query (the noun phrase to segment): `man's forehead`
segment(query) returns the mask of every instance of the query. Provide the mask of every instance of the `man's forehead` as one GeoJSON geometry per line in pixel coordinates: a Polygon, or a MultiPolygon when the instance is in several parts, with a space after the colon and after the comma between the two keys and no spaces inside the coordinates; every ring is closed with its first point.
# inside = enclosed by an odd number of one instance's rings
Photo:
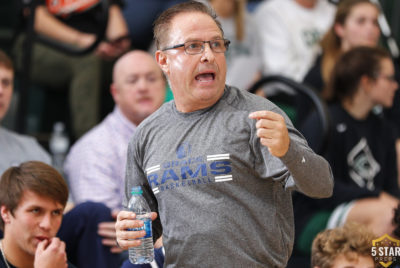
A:
{"type": "Polygon", "coordinates": [[[180,36],[180,39],[184,39],[184,41],[196,40],[200,39],[196,36],[199,34],[208,34],[214,36],[210,38],[223,38],[222,33],[220,29],[217,24],[212,17],[207,14],[199,12],[185,12],[177,15],[172,19],[170,27],[169,35],[170,39],[174,39],[180,36]]]}
{"type": "Polygon", "coordinates": [[[124,77],[133,75],[143,73],[143,71],[152,71],[156,72],[161,71],[156,61],[151,55],[146,52],[142,51],[131,51],[118,61],[115,66],[113,71],[114,79],[118,80],[120,78],[124,79],[124,77]]]}
{"type": "Polygon", "coordinates": [[[48,196],[36,193],[36,192],[29,190],[24,190],[22,194],[19,202],[17,207],[45,207],[54,206],[54,209],[61,208],[63,208],[63,205],[56,200],[48,196]]]}
{"type": "Polygon", "coordinates": [[[140,64],[136,63],[137,64],[131,64],[125,68],[121,70],[121,78],[124,78],[122,79],[138,76],[147,75],[158,74],[162,74],[162,70],[159,67],[156,62],[148,60],[140,62],[140,64]]]}
{"type": "Polygon", "coordinates": [[[157,65],[154,59],[148,54],[144,52],[140,51],[132,51],[127,54],[117,62],[116,67],[118,69],[123,69],[127,67],[131,67],[132,68],[143,65],[148,65],[152,64],[157,65]]]}

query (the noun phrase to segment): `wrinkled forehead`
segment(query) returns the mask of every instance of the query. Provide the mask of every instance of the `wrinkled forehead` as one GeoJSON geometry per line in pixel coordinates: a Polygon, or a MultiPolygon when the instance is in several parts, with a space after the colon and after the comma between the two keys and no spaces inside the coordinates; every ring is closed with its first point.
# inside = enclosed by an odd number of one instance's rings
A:
{"type": "Polygon", "coordinates": [[[194,40],[209,40],[217,38],[223,38],[223,34],[221,30],[216,23],[212,17],[207,14],[199,12],[186,12],[177,15],[173,18],[170,25],[168,34],[166,39],[166,43],[170,45],[179,42],[183,43],[184,42],[194,40]]]}

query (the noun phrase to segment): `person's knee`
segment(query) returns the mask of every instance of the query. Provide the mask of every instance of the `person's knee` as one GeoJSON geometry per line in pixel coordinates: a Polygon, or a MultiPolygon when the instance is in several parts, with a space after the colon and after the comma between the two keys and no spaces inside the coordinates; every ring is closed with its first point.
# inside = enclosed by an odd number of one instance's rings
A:
{"type": "Polygon", "coordinates": [[[112,219],[111,212],[110,208],[109,208],[102,203],[97,202],[87,201],[88,202],[81,203],[77,205],[74,209],[77,213],[81,214],[84,217],[99,221],[99,222],[106,221],[111,221],[112,219]]]}

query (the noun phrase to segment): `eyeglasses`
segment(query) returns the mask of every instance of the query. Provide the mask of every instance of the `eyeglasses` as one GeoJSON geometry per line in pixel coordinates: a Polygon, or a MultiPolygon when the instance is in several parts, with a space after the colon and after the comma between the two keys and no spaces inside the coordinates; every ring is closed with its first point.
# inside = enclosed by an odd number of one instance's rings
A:
{"type": "Polygon", "coordinates": [[[188,54],[194,55],[195,54],[199,54],[203,52],[205,47],[205,43],[208,43],[212,51],[216,53],[223,53],[227,51],[229,47],[230,41],[226,39],[214,39],[216,40],[204,41],[188,41],[182,44],[180,44],[162,49],[162,51],[184,47],[185,52],[188,54]]]}
{"type": "Polygon", "coordinates": [[[383,78],[388,81],[391,82],[397,82],[397,81],[394,75],[379,75],[375,78],[383,78]]]}

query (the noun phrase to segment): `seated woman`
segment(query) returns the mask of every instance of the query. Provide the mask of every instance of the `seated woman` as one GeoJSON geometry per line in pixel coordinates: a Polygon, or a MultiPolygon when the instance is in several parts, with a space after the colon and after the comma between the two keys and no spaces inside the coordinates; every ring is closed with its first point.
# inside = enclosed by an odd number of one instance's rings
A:
{"type": "Polygon", "coordinates": [[[260,76],[261,64],[259,43],[254,20],[247,12],[247,0],[207,0],[216,13],[224,31],[224,37],[230,41],[229,50],[225,53],[227,64],[227,68],[226,83],[233,86],[243,89],[249,88],[260,76]]]}
{"type": "MultiPolygon", "coordinates": [[[[330,84],[334,97],[334,101],[329,107],[328,111],[331,121],[331,125],[326,149],[323,155],[330,163],[334,177],[335,183],[333,195],[329,199],[312,200],[300,194],[294,195],[294,209],[297,231],[296,250],[305,253],[310,253],[311,242],[317,233],[326,228],[333,228],[341,225],[349,221],[354,221],[367,226],[378,236],[385,234],[392,234],[394,227],[392,223],[393,211],[399,201],[400,194],[397,177],[394,127],[389,121],[374,114],[372,109],[377,105],[391,107],[393,103],[393,98],[398,85],[394,79],[394,67],[389,54],[382,49],[370,47],[360,47],[349,50],[341,56],[334,68],[330,84]]],[[[320,133],[316,132],[319,121],[316,115],[312,114],[306,121],[302,132],[312,148],[322,142],[320,133]]]]}
{"type": "Polygon", "coordinates": [[[331,27],[324,36],[320,43],[322,54],[319,55],[313,66],[306,75],[303,82],[311,86],[322,93],[324,99],[329,101],[332,97],[332,93],[327,85],[334,66],[341,54],[357,46],[364,46],[377,47],[380,36],[380,29],[378,23],[378,18],[380,11],[377,5],[368,0],[344,0],[339,3],[335,16],[334,21],[331,27]]]}

